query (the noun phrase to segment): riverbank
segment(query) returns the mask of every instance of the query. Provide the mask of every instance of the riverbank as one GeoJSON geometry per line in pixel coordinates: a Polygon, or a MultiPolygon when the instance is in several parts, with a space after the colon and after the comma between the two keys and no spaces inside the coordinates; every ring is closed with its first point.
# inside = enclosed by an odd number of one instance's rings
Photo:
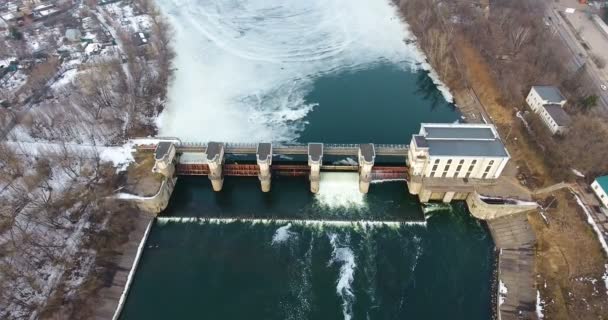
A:
{"type": "Polygon", "coordinates": [[[133,224],[134,228],[129,234],[127,242],[120,247],[116,249],[120,254],[114,260],[114,271],[104,287],[102,287],[97,295],[98,303],[95,303],[92,314],[94,319],[99,320],[118,319],[124,303],[128,294],[128,291],[140,257],[144,247],[150,229],[154,221],[154,216],[144,213],[138,213],[133,224]]]}
{"type": "MultiPolygon", "coordinates": [[[[529,213],[526,219],[521,218],[518,223],[522,229],[530,229],[529,224],[538,243],[530,248],[518,249],[499,262],[499,273],[510,278],[509,273],[513,273],[512,267],[518,266],[519,257],[523,257],[534,266],[533,277],[514,277],[518,287],[525,288],[524,299],[508,300],[498,307],[501,315],[510,315],[512,310],[522,310],[529,313],[531,300],[536,300],[537,317],[542,317],[542,311],[550,319],[582,319],[606,316],[606,310],[596,303],[586,302],[606,297],[606,290],[596,287],[595,283],[601,284],[604,267],[607,262],[606,256],[599,246],[598,240],[585,218],[575,206],[566,205],[572,201],[555,192],[552,197],[536,198],[547,207],[542,216],[535,212],[529,213]],[[582,285],[572,278],[589,279],[593,284],[582,285]],[[584,264],[588,268],[577,268],[573,270],[566,266],[584,264]],[[560,252],[559,248],[571,248],[571,251],[560,252]],[[513,265],[507,262],[516,257],[513,265]]],[[[535,139],[517,115],[517,109],[512,109],[503,98],[493,69],[467,36],[454,27],[451,31],[450,57],[457,68],[441,69],[439,65],[432,66],[448,72],[440,75],[453,91],[456,101],[463,112],[486,114],[486,119],[496,125],[511,156],[511,160],[518,168],[518,178],[530,191],[560,182],[551,173],[546,154],[538,146],[535,139]],[[462,99],[472,95],[474,99],[462,99]],[[459,79],[456,83],[450,79],[459,79]]],[[[437,24],[434,28],[422,27],[414,23],[413,32],[422,43],[437,41],[437,24]]],[[[432,57],[439,53],[421,46],[430,61],[445,62],[432,57]]],[[[419,21],[420,12],[413,15],[404,12],[405,19],[419,21]]],[[[500,236],[494,240],[499,248],[500,236]]],[[[507,285],[507,297],[512,294],[507,285]]],[[[489,222],[490,228],[496,222],[489,222]]],[[[531,266],[525,265],[526,271],[531,266]]],[[[445,29],[439,32],[449,32],[445,29]]]]}
{"type": "Polygon", "coordinates": [[[499,319],[503,320],[518,319],[530,319],[535,317],[535,311],[536,293],[534,289],[534,273],[535,257],[534,253],[535,243],[535,236],[529,224],[525,213],[521,213],[486,221],[496,247],[499,251],[497,277],[499,282],[496,305],[499,319]]]}

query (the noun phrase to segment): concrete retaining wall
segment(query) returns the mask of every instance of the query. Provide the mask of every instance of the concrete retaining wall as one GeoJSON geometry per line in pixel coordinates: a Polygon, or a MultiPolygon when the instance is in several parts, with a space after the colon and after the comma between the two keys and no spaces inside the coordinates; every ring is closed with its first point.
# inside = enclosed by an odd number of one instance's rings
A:
{"type": "Polygon", "coordinates": [[[166,208],[168,204],[178,178],[166,178],[161,185],[158,191],[154,196],[148,197],[143,197],[126,194],[121,194],[117,197],[122,200],[134,202],[143,212],[149,213],[155,216],[162,212],[166,208]]]}
{"type": "Polygon", "coordinates": [[[490,220],[527,211],[536,209],[539,206],[535,203],[529,203],[523,202],[516,204],[489,204],[483,201],[477,192],[471,192],[466,200],[469,210],[474,217],[483,220],[490,220]]]}

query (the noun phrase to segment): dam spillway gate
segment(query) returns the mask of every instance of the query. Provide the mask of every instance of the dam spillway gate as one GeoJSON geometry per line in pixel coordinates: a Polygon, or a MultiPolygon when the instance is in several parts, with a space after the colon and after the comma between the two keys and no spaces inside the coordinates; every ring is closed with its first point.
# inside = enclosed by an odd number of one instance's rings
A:
{"type": "Polygon", "coordinates": [[[407,165],[408,145],[396,144],[388,145],[367,143],[361,144],[333,144],[315,143],[286,145],[269,143],[239,144],[218,142],[200,143],[183,143],[179,141],[164,140],[154,144],[137,146],[139,152],[154,152],[156,161],[153,170],[166,176],[183,175],[207,176],[216,192],[221,190],[225,176],[258,176],[263,193],[270,191],[271,176],[308,176],[311,192],[318,193],[320,174],[325,171],[342,172],[356,172],[359,176],[359,188],[362,193],[367,193],[371,181],[406,180],[409,172],[407,165]]]}

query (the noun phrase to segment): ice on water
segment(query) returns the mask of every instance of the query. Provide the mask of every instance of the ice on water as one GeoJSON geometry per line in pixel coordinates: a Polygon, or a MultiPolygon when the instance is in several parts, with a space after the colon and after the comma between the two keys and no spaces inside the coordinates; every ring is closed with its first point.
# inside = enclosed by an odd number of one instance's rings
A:
{"type": "Polygon", "coordinates": [[[234,1],[167,0],[156,2],[168,16],[175,31],[174,45],[177,53],[174,63],[175,77],[169,89],[169,105],[158,121],[161,136],[173,136],[192,141],[293,141],[305,124],[302,119],[316,106],[303,100],[310,90],[314,79],[325,74],[370,67],[379,62],[393,63],[405,69],[411,69],[424,60],[414,44],[407,44],[402,40],[413,37],[397,16],[396,8],[387,1],[318,0],[278,2],[259,0],[234,1]]]}

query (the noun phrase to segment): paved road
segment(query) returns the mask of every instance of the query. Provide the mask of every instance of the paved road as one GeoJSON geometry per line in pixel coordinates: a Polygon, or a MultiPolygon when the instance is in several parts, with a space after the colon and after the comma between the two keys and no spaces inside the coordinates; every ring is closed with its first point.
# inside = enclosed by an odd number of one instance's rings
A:
{"type": "Polygon", "coordinates": [[[581,67],[585,66],[587,73],[593,82],[600,100],[599,105],[603,108],[605,112],[608,112],[608,92],[600,89],[600,85],[608,85],[608,81],[602,76],[600,71],[590,59],[586,51],[576,38],[576,36],[566,22],[563,17],[561,17],[556,8],[548,8],[547,17],[551,21],[551,25],[570,51],[573,57],[572,69],[576,70],[581,67]]]}

